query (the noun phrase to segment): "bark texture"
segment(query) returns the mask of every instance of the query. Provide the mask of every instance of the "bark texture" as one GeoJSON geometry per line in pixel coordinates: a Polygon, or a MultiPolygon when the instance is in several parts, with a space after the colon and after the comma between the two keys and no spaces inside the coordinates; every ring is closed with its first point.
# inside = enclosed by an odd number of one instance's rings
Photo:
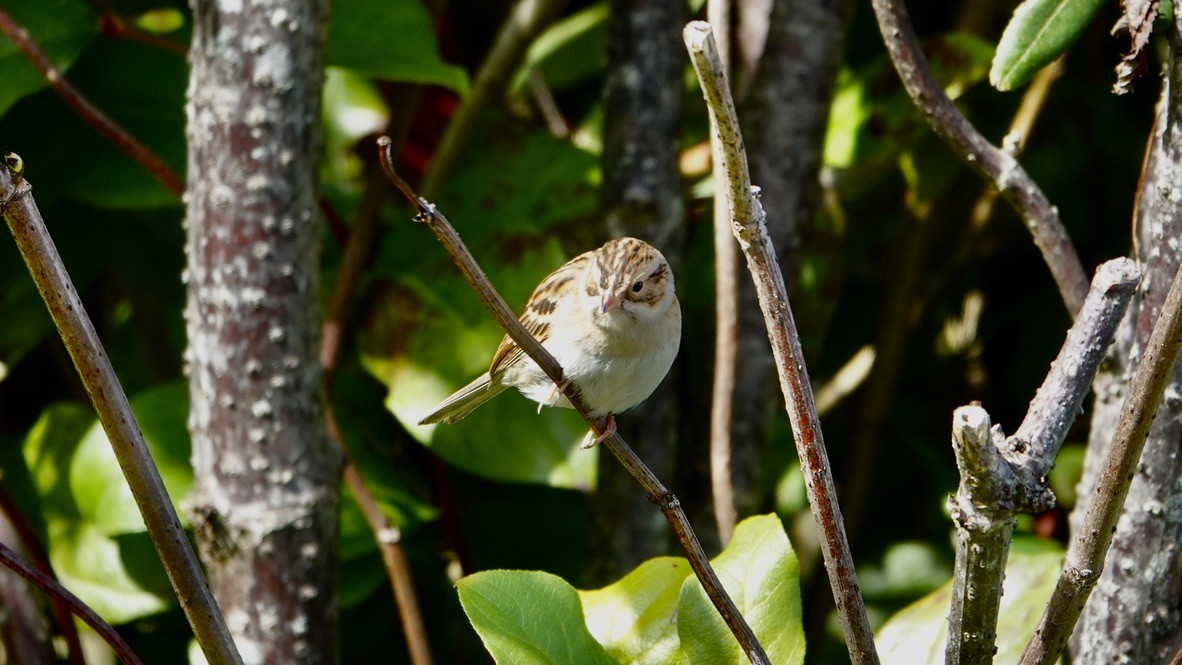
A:
{"type": "MultiPolygon", "coordinates": [[[[684,205],[679,178],[680,122],[685,58],[680,35],[689,13],[683,0],[612,1],[609,22],[609,59],[607,71],[601,204],[607,232],[611,236],[631,235],[646,240],[663,252],[678,275],[684,237],[684,205]]],[[[667,553],[672,543],[667,523],[614,458],[601,454],[598,490],[593,507],[591,578],[598,581],[616,579],[647,558],[667,553]]],[[[676,364],[668,377],[644,404],[618,419],[621,434],[657,476],[668,482],[674,471],[674,445],[677,435],[676,364]]]]}
{"type": "Polygon", "coordinates": [[[339,461],[325,434],[320,401],[318,275],[319,233],[316,203],[324,40],[329,0],[192,0],[194,26],[187,110],[189,148],[187,210],[187,364],[191,393],[190,426],[196,482],[189,512],[213,588],[246,664],[336,663],[337,654],[337,518],[339,461]]]}
{"type": "MultiPolygon", "coordinates": [[[[1074,663],[1167,663],[1182,644],[1182,484],[1182,458],[1178,451],[1182,436],[1182,365],[1176,365],[1146,443],[1100,578],[1082,614],[1070,646],[1074,663]]],[[[1168,289],[1182,259],[1182,103],[1182,33],[1177,15],[1168,32],[1171,50],[1137,202],[1134,232],[1138,257],[1144,265],[1142,284],[1117,335],[1106,369],[1095,384],[1096,398],[1084,475],[1077,494],[1081,499],[1072,514],[1072,530],[1079,528],[1122,407],[1130,377],[1149,338],[1168,289]]]]}
{"type": "MultiPolygon", "coordinates": [[[[792,292],[798,270],[802,233],[813,217],[817,196],[821,148],[842,51],[850,3],[846,0],[775,0],[770,18],[766,47],[741,112],[753,184],[761,188],[761,200],[767,215],[767,228],[792,292]]],[[[767,419],[774,405],[772,375],[774,365],[764,321],[751,280],[740,279],[738,361],[732,425],[732,471],[736,510],[740,519],[763,509],[760,476],[765,449],[767,419]]],[[[801,321],[811,320],[806,307],[801,321]]]]}

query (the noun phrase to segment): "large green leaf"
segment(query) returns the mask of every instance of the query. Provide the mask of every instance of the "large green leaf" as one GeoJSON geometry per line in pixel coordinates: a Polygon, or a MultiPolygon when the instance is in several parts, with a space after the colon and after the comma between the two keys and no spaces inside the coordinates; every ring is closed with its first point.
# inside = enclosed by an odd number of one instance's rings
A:
{"type": "MultiPolygon", "coordinates": [[[[999,614],[996,662],[1005,663],[1018,662],[1057,581],[1063,560],[1063,551],[1057,546],[1049,546],[1042,541],[1016,540],[1008,557],[999,614]]],[[[884,665],[918,665],[943,663],[947,634],[947,620],[951,598],[951,580],[938,590],[898,612],[879,630],[876,642],[884,665]]]]}
{"type": "MultiPolygon", "coordinates": [[[[47,408],[27,436],[23,446],[25,460],[40,499],[42,515],[47,526],[49,557],[63,584],[110,622],[121,623],[162,611],[172,603],[172,595],[162,568],[146,534],[140,533],[113,536],[85,515],[94,516],[94,506],[87,504],[90,497],[75,495],[71,482],[81,443],[89,429],[97,426],[88,408],[78,404],[58,404],[47,408]]],[[[95,470],[101,476],[109,475],[100,464],[95,470]]],[[[125,510],[114,504],[112,510],[125,510]]]]}
{"type": "MultiPolygon", "coordinates": [[[[96,422],[82,438],[70,462],[70,486],[82,519],[90,522],[101,532],[109,536],[145,531],[144,523],[107,436],[100,424],[96,422]]],[[[190,465],[191,445],[186,423],[189,405],[187,382],[174,382],[156,387],[138,395],[130,401],[132,408],[166,488],[179,514],[183,515],[180,504],[188,495],[193,483],[193,473],[190,465]]]]}
{"type": "Polygon", "coordinates": [[[676,617],[681,588],[686,579],[692,572],[687,560],[676,557],[658,557],[645,562],[616,583],[600,589],[580,592],[588,628],[595,638],[617,662],[624,664],[652,664],[677,662],[680,652],[676,617]]]}
{"type": "MultiPolygon", "coordinates": [[[[413,224],[406,213],[393,224],[382,245],[377,263],[379,278],[370,289],[369,308],[360,343],[366,368],[390,388],[386,405],[413,435],[450,463],[471,472],[494,479],[587,489],[595,483],[596,453],[578,450],[586,425],[569,409],[546,409],[538,416],[535,405],[511,391],[495,398],[458,424],[422,427],[416,424],[438,401],[486,370],[502,334],[426,227],[413,224]]],[[[542,133],[524,133],[514,124],[498,118],[477,135],[481,137],[437,201],[473,251],[490,279],[512,306],[521,307],[539,281],[569,258],[556,229],[595,212],[595,156],[542,133]]]]}
{"type": "Polygon", "coordinates": [[[457,584],[461,604],[484,644],[497,662],[511,665],[610,664],[614,662],[587,630],[577,591],[560,578],[548,573],[533,571],[486,571],[466,577],[457,584]]]}
{"type": "Polygon", "coordinates": [[[999,42],[990,73],[990,82],[1000,90],[1010,90],[1028,83],[1037,72],[1071,47],[1107,0],[1025,0],[1015,11],[999,42]]]}
{"type": "MultiPolygon", "coordinates": [[[[66,71],[97,33],[98,19],[92,5],[84,0],[0,0],[0,7],[29,32],[30,36],[60,72],[66,71]]],[[[37,71],[16,45],[4,37],[0,37],[0,100],[0,116],[6,113],[18,99],[48,86],[45,77],[37,71]]]]}
{"type": "MultiPolygon", "coordinates": [[[[784,665],[803,662],[805,650],[797,561],[778,515],[766,515],[748,518],[736,526],[731,543],[711,563],[727,591],[765,649],[771,662],[784,665]]],[[[740,646],[728,629],[696,578],[689,578],[683,583],[677,615],[677,626],[682,652],[690,663],[740,664],[748,661],[740,646]]]]}
{"type": "Polygon", "coordinates": [[[392,80],[442,85],[466,95],[468,81],[463,69],[443,62],[440,58],[430,18],[419,0],[334,0],[329,22],[325,60],[331,65],[350,69],[365,75],[392,80]]]}
{"type": "MultiPolygon", "coordinates": [[[[547,573],[524,571],[494,571],[470,576],[459,583],[461,601],[470,620],[498,662],[573,662],[560,655],[577,648],[599,659],[602,652],[607,661],[630,665],[670,665],[676,663],[739,664],[749,662],[683,558],[660,557],[645,562],[616,583],[597,590],[577,592],[582,605],[571,607],[568,595],[576,592],[564,581],[547,573]],[[518,660],[526,654],[547,654],[553,661],[518,660]],[[595,649],[587,650],[585,634],[595,639],[595,649]]],[[[773,664],[786,665],[803,662],[804,641],[796,559],[778,517],[771,515],[748,518],[737,526],[731,544],[711,563],[727,590],[761,642],[773,664]]]]}
{"type": "MultiPolygon", "coordinates": [[[[45,91],[22,101],[0,120],[0,135],[6,136],[6,148],[21,154],[43,213],[55,199],[67,197],[101,208],[143,210],[172,207],[179,210],[180,200],[138,164],[81,120],[55,94],[45,91]],[[26,132],[26,126],[54,127],[53,132],[26,132]]],[[[99,108],[182,176],[186,157],[184,102],[189,69],[183,57],[165,53],[136,41],[96,38],[70,72],[71,81],[99,108]]]]}

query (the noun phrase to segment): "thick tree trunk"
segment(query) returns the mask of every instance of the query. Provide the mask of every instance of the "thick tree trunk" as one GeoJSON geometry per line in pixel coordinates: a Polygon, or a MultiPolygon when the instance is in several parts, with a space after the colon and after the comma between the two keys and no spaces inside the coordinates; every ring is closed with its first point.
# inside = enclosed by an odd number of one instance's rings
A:
{"type": "MultiPolygon", "coordinates": [[[[1165,663],[1182,647],[1182,489],[1177,480],[1182,477],[1182,363],[1175,367],[1126,499],[1101,576],[1078,623],[1071,645],[1074,663],[1165,663]]],[[[1079,527],[1127,392],[1127,383],[1140,358],[1182,257],[1182,197],[1178,194],[1182,176],[1182,36],[1179,26],[1182,16],[1176,15],[1169,31],[1171,49],[1154,131],[1150,141],[1136,208],[1135,234],[1138,259],[1145,265],[1141,286],[1117,335],[1105,370],[1095,383],[1096,398],[1084,475],[1077,495],[1081,498],[1072,515],[1072,531],[1079,527]]]]}
{"type": "Polygon", "coordinates": [[[188,369],[191,393],[190,425],[196,481],[189,511],[213,589],[247,664],[335,663],[337,655],[337,515],[339,462],[325,435],[320,403],[318,275],[319,235],[316,201],[324,38],[329,0],[192,0],[194,24],[188,108],[187,281],[188,369]]]}
{"type": "MultiPolygon", "coordinates": [[[[644,0],[640,2],[612,1],[609,23],[609,51],[604,128],[602,208],[609,235],[632,235],[649,241],[667,256],[677,276],[684,233],[684,206],[679,177],[680,122],[685,54],[680,35],[688,16],[684,0],[644,0]]],[[[672,543],[666,520],[613,457],[601,454],[599,485],[593,509],[591,576],[595,581],[613,580],[649,557],[665,554],[672,543]]],[[[647,401],[618,419],[621,434],[664,483],[672,479],[677,422],[675,368],[647,401]]]]}

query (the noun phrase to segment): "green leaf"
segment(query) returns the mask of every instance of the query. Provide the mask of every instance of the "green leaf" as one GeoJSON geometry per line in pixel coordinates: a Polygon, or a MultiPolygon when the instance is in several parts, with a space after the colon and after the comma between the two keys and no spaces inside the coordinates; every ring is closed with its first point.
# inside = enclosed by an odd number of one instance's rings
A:
{"type": "Polygon", "coordinates": [[[63,584],[110,622],[123,623],[167,609],[172,603],[173,595],[149,538],[143,533],[132,533],[113,537],[83,514],[94,516],[94,508],[72,491],[71,482],[80,444],[89,429],[96,427],[90,408],[78,404],[64,403],[48,407],[27,435],[23,447],[25,461],[40,499],[41,512],[47,526],[49,557],[63,584]]]}
{"type": "MultiPolygon", "coordinates": [[[[1018,662],[1025,645],[1030,639],[1058,578],[1063,560],[1063,551],[1057,546],[1047,546],[1045,541],[1015,540],[1008,558],[999,613],[996,663],[1018,662]]],[[[943,663],[947,636],[947,619],[951,598],[951,580],[938,590],[898,612],[879,630],[876,642],[884,665],[915,665],[943,663]]]]}
{"type": "MultiPolygon", "coordinates": [[[[781,522],[775,514],[748,518],[736,526],[731,543],[711,563],[727,591],[763,646],[771,662],[785,665],[803,662],[805,647],[797,561],[781,522]]],[[[677,627],[683,653],[690,663],[739,664],[748,662],[740,646],[728,629],[697,579],[687,578],[682,587],[677,616],[677,627]]]]}
{"type": "MultiPolygon", "coordinates": [[[[90,522],[103,534],[112,535],[145,531],[144,523],[106,434],[100,424],[95,423],[81,440],[70,464],[70,485],[82,519],[90,522]]],[[[190,465],[191,447],[186,424],[189,404],[187,383],[179,381],[156,387],[138,395],[130,403],[177,512],[182,515],[181,503],[188,495],[193,483],[193,473],[190,465]]]]}
{"type": "Polygon", "coordinates": [[[1071,47],[1106,0],[1025,0],[1015,11],[999,42],[990,73],[990,82],[1000,90],[1011,90],[1029,82],[1037,72],[1071,47]]]}
{"type": "MultiPolygon", "coordinates": [[[[545,409],[537,415],[535,404],[508,390],[456,425],[418,426],[417,422],[437,403],[486,369],[503,335],[430,233],[420,225],[412,225],[404,212],[393,233],[386,234],[376,262],[379,278],[372,284],[360,344],[366,369],[389,388],[386,405],[417,439],[455,466],[491,479],[587,489],[595,485],[597,453],[578,450],[586,428],[579,416],[566,409],[545,409]]],[[[596,212],[596,156],[541,132],[528,132],[501,116],[488,123],[437,201],[472,249],[490,279],[512,306],[522,306],[538,282],[570,257],[553,230],[559,223],[572,225],[596,212]]]]}
{"type": "Polygon", "coordinates": [[[115,537],[105,534],[94,524],[83,521],[54,520],[49,523],[49,558],[62,583],[110,623],[124,623],[164,611],[172,606],[174,596],[158,557],[146,533],[115,537]]]}
{"type": "Polygon", "coordinates": [[[326,50],[326,64],[350,69],[362,74],[390,80],[442,85],[466,96],[468,84],[467,77],[462,68],[444,63],[439,56],[433,28],[427,12],[418,0],[334,0],[329,21],[326,50]]]}
{"type": "Polygon", "coordinates": [[[579,592],[589,630],[611,657],[622,664],[675,663],[680,654],[676,616],[681,587],[692,572],[686,559],[675,557],[658,557],[645,562],[616,583],[597,590],[579,592]]]}
{"type": "Polygon", "coordinates": [[[602,71],[607,64],[607,19],[609,12],[608,2],[599,2],[557,22],[541,33],[528,49],[525,64],[517,74],[512,85],[513,92],[517,93],[526,85],[529,67],[538,67],[548,86],[554,90],[563,90],[582,82],[602,71]]]}
{"type": "MultiPolygon", "coordinates": [[[[95,36],[98,29],[97,17],[91,5],[83,0],[40,0],[34,3],[27,0],[0,0],[0,7],[26,30],[59,72],[65,72],[95,36]]],[[[0,37],[0,100],[0,115],[5,114],[16,101],[47,86],[46,78],[38,72],[16,45],[4,37],[0,37]]]]}
{"type": "Polygon", "coordinates": [[[466,577],[457,584],[460,601],[470,621],[496,662],[513,665],[600,664],[608,665],[614,662],[587,630],[577,591],[559,577],[547,573],[532,571],[486,571],[466,577]]]}

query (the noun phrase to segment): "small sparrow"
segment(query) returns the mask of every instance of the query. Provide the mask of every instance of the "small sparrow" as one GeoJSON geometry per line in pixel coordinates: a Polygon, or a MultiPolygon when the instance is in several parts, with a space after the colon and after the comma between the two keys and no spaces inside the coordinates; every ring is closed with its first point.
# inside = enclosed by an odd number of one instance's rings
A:
{"type": "Polygon", "coordinates": [[[579,255],[543,279],[530,298],[519,320],[556,359],[565,372],[563,385],[557,385],[506,335],[493,357],[490,369],[441,403],[418,424],[454,423],[508,387],[516,387],[523,395],[543,406],[572,407],[562,391],[572,381],[595,416],[607,416],[607,432],[593,440],[585,440],[584,447],[593,446],[616,431],[613,416],[646,400],[667,373],[678,351],[681,335],[681,313],[671,269],[661,252],[641,240],[626,237],[612,240],[596,250],[579,255]]]}

